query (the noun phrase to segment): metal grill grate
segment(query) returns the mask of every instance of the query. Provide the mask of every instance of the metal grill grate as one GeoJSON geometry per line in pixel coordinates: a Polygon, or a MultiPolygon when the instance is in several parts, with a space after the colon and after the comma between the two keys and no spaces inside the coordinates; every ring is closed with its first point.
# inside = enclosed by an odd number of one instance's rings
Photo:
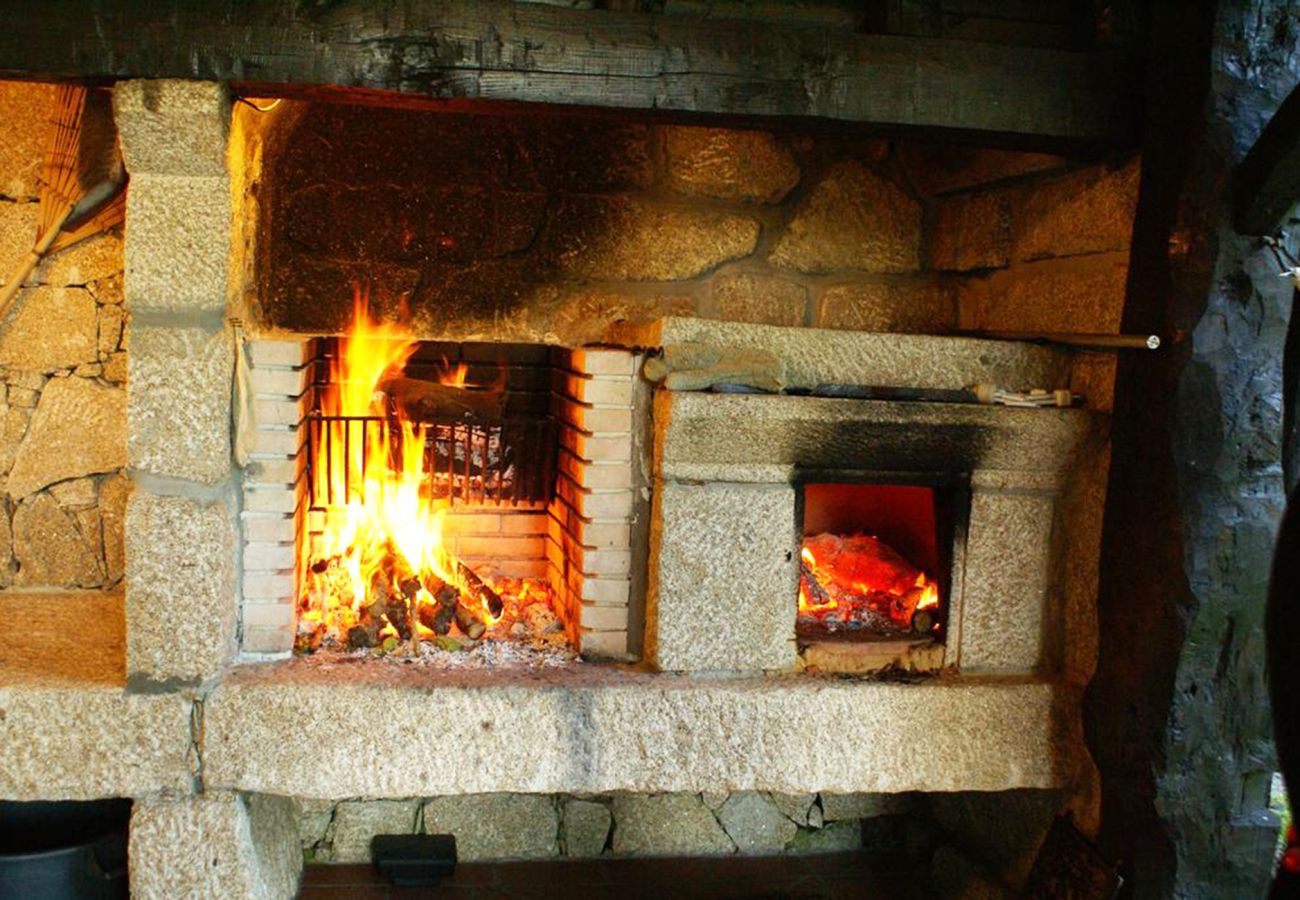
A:
{"type": "MultiPolygon", "coordinates": [[[[545,348],[508,345],[488,345],[498,358],[490,363],[473,362],[480,373],[497,372],[505,381],[505,414],[498,418],[423,419],[420,424],[426,428],[425,461],[430,495],[459,505],[546,505],[554,494],[557,439],[557,424],[547,411],[551,368],[545,348]]],[[[332,416],[321,413],[318,398],[307,418],[306,464],[311,508],[317,509],[348,504],[361,472],[347,472],[339,479],[331,468],[358,455],[362,471],[367,464],[366,453],[376,429],[388,428],[394,438],[398,430],[394,416],[332,416]],[[320,466],[325,467],[325,496],[318,496],[317,473],[320,466]],[[332,487],[341,481],[343,497],[332,487]]],[[[483,356],[487,351],[473,349],[482,345],[437,345],[425,345],[407,365],[407,372],[427,366],[430,356],[447,360],[449,347],[460,355],[483,356]]],[[[329,381],[329,361],[337,345],[332,339],[320,339],[316,359],[315,398],[329,381]]]]}

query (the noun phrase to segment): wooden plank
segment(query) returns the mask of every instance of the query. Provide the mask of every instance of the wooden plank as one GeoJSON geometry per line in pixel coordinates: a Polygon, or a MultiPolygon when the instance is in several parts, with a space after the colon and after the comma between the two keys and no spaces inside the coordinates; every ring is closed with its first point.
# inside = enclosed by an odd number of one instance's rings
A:
{"type": "Polygon", "coordinates": [[[1119,88],[1129,67],[1120,56],[859,33],[836,27],[563,8],[542,5],[460,0],[347,0],[321,5],[259,0],[194,3],[190,0],[55,0],[38,4],[0,0],[5,28],[0,30],[0,73],[9,77],[101,79],[136,77],[211,79],[265,85],[328,85],[438,99],[540,103],[754,117],[791,116],[1111,144],[1128,142],[1134,133],[1136,94],[1119,88]]]}
{"type": "Polygon", "coordinates": [[[1244,234],[1273,235],[1279,230],[1288,214],[1300,199],[1300,88],[1296,88],[1287,96],[1235,172],[1235,221],[1237,231],[1244,234]]]}

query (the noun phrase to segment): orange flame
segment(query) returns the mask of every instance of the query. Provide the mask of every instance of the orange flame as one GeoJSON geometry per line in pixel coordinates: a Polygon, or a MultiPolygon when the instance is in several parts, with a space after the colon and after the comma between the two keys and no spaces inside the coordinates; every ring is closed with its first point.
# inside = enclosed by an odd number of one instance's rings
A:
{"type": "MultiPolygon", "coordinates": [[[[380,382],[391,372],[402,370],[417,344],[402,327],[371,320],[366,299],[359,290],[355,299],[353,332],[339,341],[339,355],[332,365],[332,382],[320,398],[321,415],[343,418],[327,420],[313,437],[315,497],[333,497],[337,505],[327,511],[323,533],[301,543],[299,572],[302,582],[300,620],[323,622],[341,633],[357,621],[358,612],[372,599],[372,584],[381,581],[391,597],[403,597],[394,569],[417,575],[423,584],[429,574],[458,587],[464,587],[451,557],[443,547],[442,532],[447,501],[429,496],[426,451],[427,428],[407,420],[398,409],[390,420],[396,428],[370,426],[350,418],[389,415],[380,382]],[[334,585],[327,590],[313,584],[312,562],[337,559],[346,573],[347,586],[334,585]]],[[[385,617],[381,637],[398,634],[391,617],[385,617]]],[[[421,587],[414,603],[433,600],[421,587]]],[[[493,622],[483,605],[482,617],[489,625],[493,622]]],[[[452,376],[464,381],[464,366],[452,376]]]]}
{"type": "MultiPolygon", "coordinates": [[[[896,627],[911,628],[916,611],[940,609],[939,585],[873,536],[824,534],[806,538],[800,553],[805,575],[799,581],[798,615],[822,622],[851,622],[866,619],[868,614],[887,617],[896,627]]],[[[936,618],[934,631],[940,627],[936,618]]]]}

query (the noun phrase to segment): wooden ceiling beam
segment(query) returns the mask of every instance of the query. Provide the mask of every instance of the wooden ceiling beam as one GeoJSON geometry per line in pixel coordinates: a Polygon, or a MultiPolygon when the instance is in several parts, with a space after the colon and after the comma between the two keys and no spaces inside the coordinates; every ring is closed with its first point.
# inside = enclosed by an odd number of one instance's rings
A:
{"type": "Polygon", "coordinates": [[[0,0],[0,76],[43,79],[191,78],[275,85],[328,85],[432,98],[539,103],[756,118],[797,117],[868,123],[885,128],[919,128],[1110,146],[1132,144],[1137,117],[1136,98],[1124,85],[1131,68],[1119,55],[856,33],[846,28],[569,8],[494,0],[204,0],[44,0],[0,0]]]}

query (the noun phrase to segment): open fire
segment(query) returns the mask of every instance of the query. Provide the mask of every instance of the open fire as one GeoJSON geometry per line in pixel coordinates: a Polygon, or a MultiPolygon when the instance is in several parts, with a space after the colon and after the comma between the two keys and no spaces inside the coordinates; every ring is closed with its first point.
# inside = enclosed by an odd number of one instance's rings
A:
{"type": "Polygon", "coordinates": [[[845,535],[823,533],[804,539],[801,552],[801,573],[798,602],[799,624],[806,626],[815,625],[828,631],[867,631],[883,635],[909,633],[927,635],[938,629],[939,593],[936,583],[884,542],[873,536],[863,534],[845,535]]]}
{"type": "Polygon", "coordinates": [[[402,326],[371,321],[364,297],[357,296],[352,334],[340,340],[327,385],[319,386],[317,421],[309,431],[310,485],[323,527],[299,543],[297,649],[309,653],[323,646],[417,653],[423,640],[454,651],[486,639],[511,639],[549,646],[565,646],[566,639],[547,582],[534,578],[505,578],[474,570],[449,550],[443,534],[451,496],[486,492],[489,479],[505,483],[516,476],[505,464],[500,432],[483,425],[502,404],[500,385],[469,385],[465,367],[444,366],[436,381],[409,376],[406,365],[419,345],[402,326]],[[439,434],[454,435],[459,431],[466,439],[456,442],[463,465],[439,466],[439,434]]]}

